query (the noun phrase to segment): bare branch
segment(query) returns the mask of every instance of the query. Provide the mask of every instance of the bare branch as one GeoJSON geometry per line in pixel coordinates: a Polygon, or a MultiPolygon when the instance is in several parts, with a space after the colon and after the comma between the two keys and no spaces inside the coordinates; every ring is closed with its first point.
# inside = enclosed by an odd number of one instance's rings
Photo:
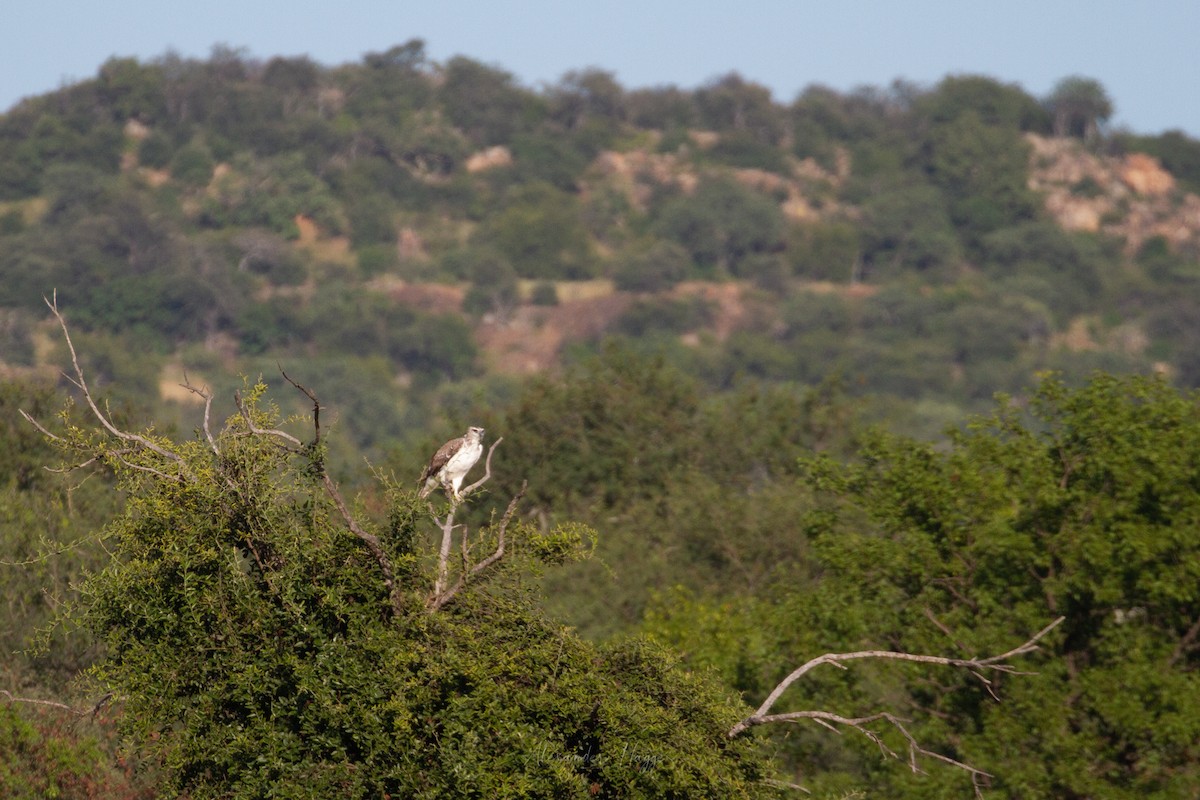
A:
{"type": "Polygon", "coordinates": [[[761,783],[776,788],[797,790],[806,794],[811,795],[811,790],[799,784],[775,779],[764,779],[761,783]]]}
{"type": "MultiPolygon", "coordinates": [[[[515,511],[527,488],[527,481],[524,481],[520,490],[511,500],[497,528],[497,546],[494,552],[468,570],[465,562],[466,554],[464,549],[464,568],[457,581],[451,588],[445,589],[444,582],[439,586],[435,584],[435,591],[428,604],[432,610],[440,609],[461,591],[467,583],[503,558],[506,546],[506,531],[515,511]]],[[[439,581],[444,581],[445,576],[439,575],[439,581]]]]}
{"type": "Polygon", "coordinates": [[[1173,667],[1182,657],[1192,645],[1200,634],[1200,617],[1198,617],[1179,641],[1176,646],[1167,664],[1173,667]]]}
{"type": "Polygon", "coordinates": [[[199,396],[205,401],[205,405],[203,415],[203,431],[213,453],[219,456],[220,452],[210,428],[210,413],[213,400],[213,393],[206,387],[197,387],[191,384],[185,370],[184,375],[184,382],[180,385],[187,390],[199,396]]]}
{"type": "Polygon", "coordinates": [[[485,462],[485,471],[483,476],[472,484],[459,492],[460,498],[464,498],[490,480],[491,476],[491,462],[493,453],[497,446],[503,441],[503,437],[498,437],[492,444],[489,449],[485,462]]]}
{"type": "Polygon", "coordinates": [[[797,722],[801,720],[810,719],[835,732],[841,733],[834,725],[841,725],[858,731],[877,746],[885,758],[900,759],[900,755],[887,745],[881,735],[867,726],[878,721],[885,721],[901,734],[907,742],[907,763],[912,773],[922,773],[917,759],[922,757],[937,760],[963,770],[971,774],[976,797],[981,797],[979,778],[993,778],[991,774],[948,756],[924,748],[903,724],[903,720],[890,713],[881,712],[859,718],[850,718],[831,712],[819,710],[811,710],[771,715],[762,718],[762,723],[779,722],[797,722]]]}
{"type": "Polygon", "coordinates": [[[1005,662],[1013,657],[1029,653],[1039,648],[1038,642],[1064,621],[1065,617],[1059,617],[1024,643],[1003,654],[986,658],[964,659],[877,650],[826,654],[810,660],[795,670],[779,683],[753,715],[738,723],[729,731],[728,737],[735,737],[751,727],[769,721],[768,713],[787,688],[812,669],[823,664],[832,664],[844,668],[841,662],[869,658],[904,661],[967,668],[988,686],[988,681],[982,673],[989,671],[1013,674],[1031,674],[1022,672],[1005,662]]]}
{"type": "Polygon", "coordinates": [[[375,558],[383,575],[383,583],[388,590],[394,615],[398,616],[403,611],[403,599],[395,582],[393,566],[378,537],[364,530],[352,516],[336,485],[328,474],[322,469],[321,477],[328,494],[334,503],[351,533],[363,542],[375,558]]]}
{"type": "Polygon", "coordinates": [[[433,517],[434,521],[442,531],[442,538],[439,551],[438,562],[438,568],[434,586],[433,598],[439,597],[445,589],[448,580],[449,570],[449,559],[452,546],[452,535],[455,527],[454,518],[458,507],[451,494],[451,505],[444,520],[433,517]]]}
{"type": "Polygon", "coordinates": [[[317,397],[312,391],[290,378],[281,366],[277,365],[281,374],[287,382],[307,396],[313,404],[314,439],[312,444],[315,446],[319,445],[321,437],[320,420],[320,415],[321,405],[317,397]]]}
{"type": "Polygon", "coordinates": [[[49,439],[59,443],[65,443],[62,438],[52,433],[33,417],[23,409],[19,409],[19,413],[43,435],[49,439]]]}
{"type": "Polygon", "coordinates": [[[81,709],[59,702],[39,699],[14,696],[10,691],[0,689],[0,694],[6,698],[9,704],[20,703],[43,706],[65,711],[77,717],[90,716],[94,717],[114,696],[113,692],[108,692],[89,708],[81,709]]]}
{"type": "MultiPolygon", "coordinates": [[[[88,387],[64,318],[57,307],[56,291],[52,300],[44,299],[60,326],[70,353],[75,377],[70,379],[81,391],[89,408],[105,430],[115,437],[127,441],[133,442],[165,459],[175,462],[187,473],[187,464],[181,456],[162,447],[146,437],[121,430],[114,425],[96,404],[88,387]]],[[[31,418],[22,412],[27,419],[31,418]]],[[[38,426],[42,431],[46,430],[38,426]]]]}
{"type": "Polygon", "coordinates": [[[863,717],[846,717],[831,711],[809,710],[769,714],[776,701],[787,688],[812,669],[827,663],[846,670],[844,662],[865,658],[885,658],[889,660],[937,664],[968,669],[996,697],[985,671],[1022,675],[1007,660],[1038,649],[1038,642],[1067,618],[1060,616],[1017,647],[999,655],[982,658],[950,658],[942,656],[927,656],[887,650],[862,650],[855,652],[830,652],[804,663],[779,683],[753,714],[731,728],[728,734],[731,739],[752,727],[775,722],[797,722],[801,720],[811,720],[827,728],[842,726],[857,730],[877,745],[886,758],[900,758],[875,731],[867,727],[873,722],[886,721],[908,741],[908,769],[919,772],[918,758],[931,758],[968,772],[976,798],[983,799],[979,781],[992,776],[968,764],[922,747],[898,717],[885,711],[863,717]]]}
{"type": "MultiPolygon", "coordinates": [[[[257,427],[254,422],[244,400],[239,392],[235,392],[235,403],[250,433],[255,435],[270,436],[280,438],[292,444],[296,448],[303,448],[303,443],[299,439],[284,431],[276,429],[265,429],[257,427]]],[[[296,452],[290,448],[286,448],[291,452],[296,452]]]]}
{"type": "MultiPolygon", "coordinates": [[[[445,593],[449,578],[449,559],[452,546],[452,534],[455,527],[454,520],[458,505],[469,495],[491,479],[491,460],[496,447],[503,441],[503,437],[499,437],[490,446],[485,463],[484,475],[477,481],[460,491],[457,498],[449,488],[445,490],[450,503],[449,509],[444,520],[438,518],[430,505],[431,515],[442,532],[442,539],[439,551],[437,575],[435,579],[434,590],[429,601],[430,608],[437,609],[444,603],[437,601],[445,593]]],[[[467,574],[465,562],[462,575],[467,574]]],[[[519,496],[524,494],[524,487],[519,496]]]]}

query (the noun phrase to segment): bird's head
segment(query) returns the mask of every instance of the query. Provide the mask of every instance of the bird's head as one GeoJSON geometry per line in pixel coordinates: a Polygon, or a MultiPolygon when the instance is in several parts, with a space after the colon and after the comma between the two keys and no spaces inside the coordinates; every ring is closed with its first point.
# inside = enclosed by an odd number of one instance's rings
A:
{"type": "Polygon", "coordinates": [[[476,426],[472,426],[468,428],[466,436],[469,440],[476,442],[482,441],[485,432],[484,428],[476,426]]]}

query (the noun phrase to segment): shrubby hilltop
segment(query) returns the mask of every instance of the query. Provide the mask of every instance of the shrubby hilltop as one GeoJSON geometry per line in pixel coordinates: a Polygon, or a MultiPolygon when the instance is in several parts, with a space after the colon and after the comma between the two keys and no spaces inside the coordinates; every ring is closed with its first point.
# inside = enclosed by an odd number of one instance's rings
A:
{"type": "Polygon", "coordinates": [[[42,364],[41,297],[57,288],[65,311],[110,354],[98,368],[121,385],[162,383],[166,401],[183,367],[212,376],[256,371],[255,357],[315,359],[344,381],[409,386],[413,404],[395,425],[424,424],[430,398],[465,380],[493,388],[502,377],[540,372],[610,336],[665,352],[718,389],[745,377],[812,384],[836,374],[856,393],[923,410],[910,423],[925,434],[1002,390],[1018,391],[1040,370],[1160,371],[1188,387],[1200,381],[1194,330],[1199,220],[1200,144],[1176,132],[1150,137],[1102,129],[1112,107],[1096,82],[1069,77],[1046,99],[990,78],[954,75],[929,88],[903,84],[842,94],[815,85],[786,105],[733,72],[691,92],[675,88],[626,89],[600,69],[574,72],[535,92],[502,70],[462,57],[435,64],[416,40],[332,69],[301,58],[258,59],[221,47],[208,59],[110,60],[92,79],[22,103],[0,118],[0,272],[8,289],[3,298],[4,370],[14,375],[42,364]]]}

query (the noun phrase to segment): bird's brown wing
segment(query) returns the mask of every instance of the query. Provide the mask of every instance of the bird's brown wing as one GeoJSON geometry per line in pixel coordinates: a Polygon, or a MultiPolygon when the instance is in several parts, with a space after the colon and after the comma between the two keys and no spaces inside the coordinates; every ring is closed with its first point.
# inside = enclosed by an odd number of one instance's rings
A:
{"type": "Polygon", "coordinates": [[[465,437],[459,437],[446,443],[439,448],[423,471],[418,482],[424,482],[427,478],[437,475],[456,451],[463,445],[465,437]]]}

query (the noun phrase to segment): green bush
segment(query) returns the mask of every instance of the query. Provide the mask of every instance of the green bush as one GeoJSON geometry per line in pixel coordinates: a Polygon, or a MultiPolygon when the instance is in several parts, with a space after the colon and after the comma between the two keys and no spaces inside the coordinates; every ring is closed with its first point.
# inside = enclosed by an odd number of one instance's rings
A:
{"type": "MultiPolygon", "coordinates": [[[[130,742],[167,766],[160,790],[194,797],[438,797],[472,795],[506,797],[769,796],[767,760],[749,736],[731,740],[726,731],[745,711],[720,688],[650,642],[636,639],[598,648],[541,616],[524,588],[539,558],[563,555],[550,538],[579,543],[579,527],[547,533],[513,520],[503,564],[436,611],[427,604],[434,577],[425,540],[431,510],[411,491],[386,483],[379,518],[346,524],[353,512],[326,486],[323,443],[292,448],[276,412],[261,400],[261,384],[242,397],[243,408],[213,440],[109,439],[78,427],[67,433],[66,449],[109,459],[130,499],[128,513],[115,519],[107,533],[113,562],[87,580],[79,614],[105,643],[105,657],[93,672],[97,682],[126,700],[120,726],[130,742]]],[[[472,544],[491,550],[499,534],[497,523],[472,530],[472,544]]]]}

